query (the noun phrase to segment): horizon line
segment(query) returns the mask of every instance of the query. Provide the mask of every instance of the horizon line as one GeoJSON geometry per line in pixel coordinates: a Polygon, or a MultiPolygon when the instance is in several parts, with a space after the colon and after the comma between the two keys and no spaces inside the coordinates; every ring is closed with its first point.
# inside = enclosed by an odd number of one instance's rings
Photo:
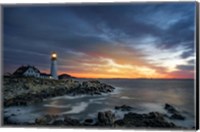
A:
{"type": "Polygon", "coordinates": [[[170,80],[174,79],[175,80],[196,80],[193,78],[90,78],[84,77],[86,78],[82,77],[73,77],[71,78],[84,79],[131,79],[129,80],[134,79],[143,79],[152,80],[157,79],[170,80]]]}

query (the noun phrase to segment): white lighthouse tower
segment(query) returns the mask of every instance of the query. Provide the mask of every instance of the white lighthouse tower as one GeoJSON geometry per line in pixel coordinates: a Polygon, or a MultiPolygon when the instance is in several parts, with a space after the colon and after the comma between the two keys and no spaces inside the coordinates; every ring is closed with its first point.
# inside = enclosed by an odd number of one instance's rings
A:
{"type": "Polygon", "coordinates": [[[51,75],[53,79],[58,79],[57,72],[57,56],[56,52],[52,52],[51,57],[51,75]]]}

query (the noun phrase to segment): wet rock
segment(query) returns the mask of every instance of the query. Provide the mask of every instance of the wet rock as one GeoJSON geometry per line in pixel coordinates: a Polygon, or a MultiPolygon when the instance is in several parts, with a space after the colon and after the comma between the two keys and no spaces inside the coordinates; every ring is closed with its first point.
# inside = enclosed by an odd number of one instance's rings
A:
{"type": "Polygon", "coordinates": [[[94,92],[95,95],[100,95],[102,94],[98,91],[94,92]]]}
{"type": "Polygon", "coordinates": [[[124,120],[120,119],[121,120],[116,120],[114,123],[115,127],[120,127],[125,126],[125,124],[124,120]]]}
{"type": "Polygon", "coordinates": [[[90,126],[94,124],[94,123],[93,119],[85,119],[84,123],[82,124],[85,126],[90,126]]]}
{"type": "Polygon", "coordinates": [[[50,115],[46,115],[39,117],[35,119],[35,124],[42,125],[48,125],[52,123],[57,117],[58,116],[50,115]]]}
{"type": "Polygon", "coordinates": [[[166,103],[164,109],[165,109],[170,113],[174,113],[179,112],[171,105],[166,103]]]}
{"type": "Polygon", "coordinates": [[[9,117],[5,117],[5,115],[2,122],[3,124],[1,125],[18,125],[19,123],[12,121],[11,121],[9,117]]]}
{"type": "Polygon", "coordinates": [[[107,111],[105,112],[99,112],[98,115],[98,124],[101,126],[112,126],[114,124],[115,116],[111,111],[107,111]]]}
{"type": "Polygon", "coordinates": [[[178,111],[172,106],[168,104],[165,104],[165,108],[168,112],[172,114],[170,117],[170,119],[183,120],[186,118],[182,115],[180,115],[182,114],[178,111]]]}
{"type": "Polygon", "coordinates": [[[126,111],[130,111],[134,108],[133,107],[125,105],[121,105],[123,106],[115,106],[116,111],[117,110],[126,111]]]}
{"type": "Polygon", "coordinates": [[[66,116],[64,119],[64,125],[71,126],[80,126],[81,125],[79,121],[80,120],[74,119],[73,119],[69,117],[66,116]]]}
{"type": "Polygon", "coordinates": [[[123,119],[124,120],[116,123],[120,125],[120,123],[125,125],[127,127],[145,127],[162,128],[175,128],[176,126],[172,123],[168,122],[164,119],[163,115],[157,112],[151,112],[148,114],[140,114],[129,112],[131,113],[125,114],[125,115],[123,119]]]}
{"type": "Polygon", "coordinates": [[[3,122],[4,126],[6,124],[9,124],[9,117],[4,117],[3,122]]]}
{"type": "Polygon", "coordinates": [[[185,117],[178,113],[173,113],[175,114],[172,114],[170,118],[172,119],[183,120],[185,119],[185,117]]]}
{"type": "Polygon", "coordinates": [[[11,116],[16,116],[16,114],[12,113],[11,116]]]}
{"type": "Polygon", "coordinates": [[[115,115],[110,111],[106,111],[104,112],[99,112],[97,117],[97,121],[95,124],[94,120],[89,118],[84,120],[85,121],[81,124],[79,120],[66,116],[65,117],[61,116],[51,115],[45,115],[37,118],[34,123],[28,124],[30,123],[19,124],[21,123],[10,122],[7,117],[6,119],[4,116],[4,122],[5,124],[28,125],[34,125],[39,126],[37,125],[60,126],[71,126],[75,127],[82,126],[87,126],[100,127],[98,126],[105,127],[125,128],[134,128],[138,127],[143,128],[150,128],[148,127],[155,128],[167,128],[180,129],[184,129],[184,128],[176,126],[176,125],[170,122],[168,122],[163,118],[163,114],[162,114],[158,112],[151,112],[147,114],[140,114],[129,112],[130,113],[124,115],[124,118],[119,120],[115,120],[115,115]]]}
{"type": "Polygon", "coordinates": [[[148,118],[153,119],[160,120],[164,121],[164,116],[166,116],[158,112],[150,112],[147,116],[148,118]]]}
{"type": "Polygon", "coordinates": [[[50,125],[60,126],[63,126],[65,124],[63,120],[57,120],[53,121],[54,122],[50,125]]]}

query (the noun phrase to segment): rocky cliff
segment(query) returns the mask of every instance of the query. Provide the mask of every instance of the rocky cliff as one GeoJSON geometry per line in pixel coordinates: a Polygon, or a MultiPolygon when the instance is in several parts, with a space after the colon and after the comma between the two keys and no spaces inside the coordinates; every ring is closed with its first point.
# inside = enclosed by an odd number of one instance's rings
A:
{"type": "Polygon", "coordinates": [[[101,83],[98,81],[93,80],[89,81],[85,81],[81,83],[78,81],[70,79],[66,80],[62,80],[44,79],[39,78],[23,77],[4,77],[3,82],[3,92],[4,106],[21,105],[27,105],[33,103],[40,102],[47,98],[69,94],[73,96],[82,94],[99,95],[103,93],[108,93],[113,91],[115,88],[107,84],[101,83]]]}

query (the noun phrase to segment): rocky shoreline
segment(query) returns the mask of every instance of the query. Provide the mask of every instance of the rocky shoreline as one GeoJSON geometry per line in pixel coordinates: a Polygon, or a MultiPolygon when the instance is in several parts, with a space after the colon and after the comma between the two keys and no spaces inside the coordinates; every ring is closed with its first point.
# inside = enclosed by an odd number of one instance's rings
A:
{"type": "MultiPolygon", "coordinates": [[[[159,128],[168,129],[189,129],[179,126],[178,126],[173,123],[166,120],[166,118],[172,119],[170,118],[173,117],[173,114],[179,114],[182,116],[174,107],[168,104],[165,104],[165,110],[170,113],[172,111],[171,116],[157,112],[150,112],[146,114],[140,114],[131,112],[132,107],[124,105],[120,106],[117,106],[113,109],[121,111],[127,111],[128,113],[124,115],[125,116],[121,119],[117,119],[115,114],[110,110],[101,112],[98,112],[97,117],[95,118],[87,118],[83,120],[85,121],[80,121],[77,119],[64,115],[44,115],[37,118],[36,118],[34,123],[19,123],[10,121],[9,118],[4,118],[4,125],[17,125],[28,126],[57,127],[93,127],[114,128],[148,128],[161,129],[159,128]]],[[[178,118],[172,118],[178,120],[182,120],[184,119],[178,118]]]]}
{"type": "MultiPolygon", "coordinates": [[[[171,122],[165,119],[180,120],[185,120],[185,118],[176,108],[169,104],[165,104],[164,108],[168,114],[165,114],[157,112],[153,112],[141,114],[135,113],[131,111],[135,108],[125,105],[119,106],[115,106],[112,110],[97,112],[95,119],[89,118],[84,119],[84,122],[65,115],[44,115],[35,119],[34,123],[27,123],[29,122],[24,123],[14,122],[10,120],[10,117],[4,117],[4,125],[12,125],[20,126],[18,125],[29,126],[46,126],[51,127],[55,126],[64,127],[93,127],[116,128],[149,128],[182,129],[188,129],[183,127],[178,126],[171,122]],[[115,114],[111,111],[119,111],[126,112],[123,118],[117,119],[115,114]]],[[[4,107],[17,106],[24,106],[29,105],[33,103],[41,102],[45,99],[65,95],[69,95],[73,96],[84,95],[84,94],[93,96],[100,95],[104,93],[111,93],[115,88],[107,84],[99,82],[100,81],[95,80],[79,82],[79,81],[68,79],[70,80],[54,80],[34,78],[16,77],[6,77],[3,81],[3,91],[4,107]]]]}
{"type": "Polygon", "coordinates": [[[5,77],[3,81],[4,105],[5,107],[12,106],[28,105],[34,103],[42,102],[45,99],[58,96],[66,95],[71,95],[71,96],[87,94],[88,95],[100,95],[104,93],[108,93],[112,92],[115,88],[109,85],[104,83],[100,83],[99,81],[93,80],[89,81],[85,81],[81,83],[78,81],[70,79],[68,80],[55,80],[45,79],[26,77],[5,77]]]}

